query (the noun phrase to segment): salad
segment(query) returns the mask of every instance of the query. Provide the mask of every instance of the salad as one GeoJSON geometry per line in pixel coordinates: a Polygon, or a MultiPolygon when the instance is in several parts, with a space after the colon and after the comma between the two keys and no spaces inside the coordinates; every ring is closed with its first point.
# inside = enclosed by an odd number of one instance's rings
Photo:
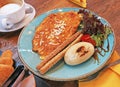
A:
{"type": "Polygon", "coordinates": [[[99,61],[97,57],[98,52],[101,56],[104,56],[107,51],[108,53],[109,49],[109,43],[108,41],[107,49],[104,49],[103,46],[104,40],[109,39],[107,39],[108,35],[112,33],[111,27],[107,26],[109,25],[104,25],[100,20],[100,18],[90,12],[88,12],[88,11],[84,9],[85,10],[79,10],[79,12],[77,13],[82,14],[83,18],[82,21],[79,26],[78,29],[82,31],[83,35],[81,38],[81,41],[88,42],[93,44],[95,48],[95,52],[93,56],[94,56],[95,59],[99,61]],[[104,54],[102,54],[102,51],[104,51],[104,54]]]}

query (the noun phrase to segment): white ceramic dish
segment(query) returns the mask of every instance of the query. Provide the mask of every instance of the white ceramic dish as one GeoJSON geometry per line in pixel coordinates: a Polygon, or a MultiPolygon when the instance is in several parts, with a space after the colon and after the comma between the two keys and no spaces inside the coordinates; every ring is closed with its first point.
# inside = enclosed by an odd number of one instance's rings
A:
{"type": "Polygon", "coordinates": [[[36,13],[35,8],[29,4],[26,3],[26,8],[30,9],[26,11],[26,14],[24,19],[20,22],[14,25],[13,26],[12,28],[8,29],[4,29],[1,24],[1,21],[0,24],[0,32],[12,32],[23,28],[23,27],[28,25],[29,23],[30,22],[31,22],[34,17],[36,13]]]}

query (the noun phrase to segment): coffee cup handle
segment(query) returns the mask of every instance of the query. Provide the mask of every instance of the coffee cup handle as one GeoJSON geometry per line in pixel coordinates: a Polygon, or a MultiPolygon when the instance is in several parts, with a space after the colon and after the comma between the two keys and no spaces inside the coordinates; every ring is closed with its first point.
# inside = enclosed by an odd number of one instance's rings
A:
{"type": "Polygon", "coordinates": [[[12,28],[12,27],[14,24],[7,20],[9,19],[5,18],[1,20],[3,21],[2,22],[1,21],[3,28],[8,29],[12,28]]]}
{"type": "Polygon", "coordinates": [[[26,4],[25,5],[25,13],[28,14],[32,13],[33,11],[33,9],[29,6],[26,4]]]}

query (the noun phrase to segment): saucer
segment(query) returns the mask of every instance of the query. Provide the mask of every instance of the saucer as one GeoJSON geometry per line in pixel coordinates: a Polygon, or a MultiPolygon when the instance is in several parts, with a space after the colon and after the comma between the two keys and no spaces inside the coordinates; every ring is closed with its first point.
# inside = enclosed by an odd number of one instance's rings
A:
{"type": "Polygon", "coordinates": [[[26,3],[26,8],[30,9],[26,11],[26,14],[24,19],[18,23],[15,24],[15,26],[14,24],[12,28],[8,29],[4,29],[1,24],[0,22],[0,32],[10,32],[15,31],[21,29],[25,26],[29,24],[32,20],[34,17],[36,12],[34,7],[31,5],[26,3]]]}

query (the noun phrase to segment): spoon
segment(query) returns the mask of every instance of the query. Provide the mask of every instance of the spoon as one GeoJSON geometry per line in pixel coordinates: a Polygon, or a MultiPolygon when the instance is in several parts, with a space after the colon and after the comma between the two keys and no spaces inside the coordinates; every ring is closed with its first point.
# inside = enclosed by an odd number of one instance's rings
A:
{"type": "Polygon", "coordinates": [[[117,60],[111,63],[106,65],[101,69],[97,72],[85,78],[83,78],[78,81],[83,82],[89,81],[94,79],[99,75],[101,71],[105,70],[112,66],[119,64],[120,64],[120,59],[117,60]]]}

